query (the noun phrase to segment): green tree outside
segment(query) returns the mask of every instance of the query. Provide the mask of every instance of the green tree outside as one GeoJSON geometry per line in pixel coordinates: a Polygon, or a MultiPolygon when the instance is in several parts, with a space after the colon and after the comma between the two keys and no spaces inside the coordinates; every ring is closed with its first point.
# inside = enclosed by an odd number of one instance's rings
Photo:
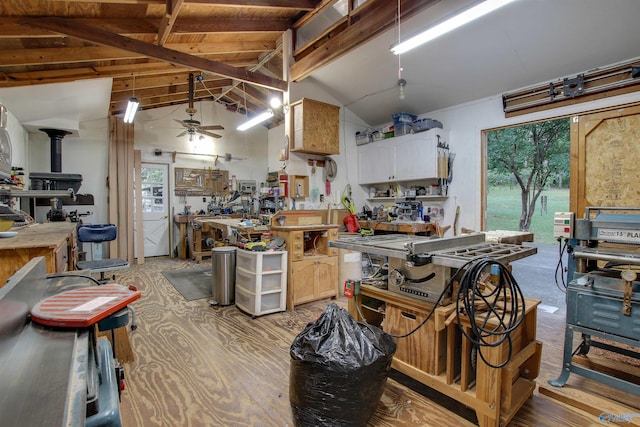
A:
{"type": "Polygon", "coordinates": [[[492,131],[488,133],[488,168],[489,186],[496,185],[507,185],[519,188],[521,213],[518,226],[520,231],[529,231],[537,203],[543,191],[551,187],[560,188],[565,188],[569,186],[570,149],[570,118],[564,118],[551,121],[532,123],[519,126],[492,131]]]}

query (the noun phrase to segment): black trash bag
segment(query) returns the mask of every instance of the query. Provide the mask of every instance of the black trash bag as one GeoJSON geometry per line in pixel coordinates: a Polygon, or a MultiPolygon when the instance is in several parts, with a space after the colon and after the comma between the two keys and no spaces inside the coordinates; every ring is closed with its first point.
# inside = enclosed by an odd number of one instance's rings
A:
{"type": "Polygon", "coordinates": [[[289,393],[295,426],[365,426],[373,414],[384,390],[396,346],[392,338],[377,327],[358,322],[345,310],[334,303],[328,305],[317,320],[308,324],[304,330],[294,339],[290,349],[291,360],[289,393]]]}

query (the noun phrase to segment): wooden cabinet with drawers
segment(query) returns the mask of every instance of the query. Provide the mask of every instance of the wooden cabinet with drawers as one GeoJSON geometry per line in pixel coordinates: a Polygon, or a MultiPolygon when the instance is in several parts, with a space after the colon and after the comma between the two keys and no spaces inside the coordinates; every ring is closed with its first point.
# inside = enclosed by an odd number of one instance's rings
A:
{"type": "Polygon", "coordinates": [[[295,306],[301,304],[325,298],[334,298],[338,296],[338,249],[330,247],[329,242],[337,239],[337,231],[340,226],[333,224],[316,224],[302,225],[298,224],[279,226],[272,223],[271,230],[274,236],[284,238],[288,256],[287,310],[293,310],[295,306]]]}
{"type": "Polygon", "coordinates": [[[0,257],[3,261],[0,265],[0,287],[2,287],[11,276],[34,257],[41,256],[45,257],[47,273],[59,273],[74,270],[77,256],[76,237],[76,223],[64,222],[54,222],[42,224],[32,224],[19,230],[15,237],[0,239],[0,257]]]}

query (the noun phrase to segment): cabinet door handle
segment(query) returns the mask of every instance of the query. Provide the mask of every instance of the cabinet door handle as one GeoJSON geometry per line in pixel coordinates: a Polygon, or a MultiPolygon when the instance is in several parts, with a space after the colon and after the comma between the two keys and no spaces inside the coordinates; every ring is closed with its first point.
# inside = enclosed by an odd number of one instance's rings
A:
{"type": "Polygon", "coordinates": [[[405,312],[401,312],[402,317],[407,318],[405,319],[416,320],[417,318],[417,316],[413,314],[405,312]]]}

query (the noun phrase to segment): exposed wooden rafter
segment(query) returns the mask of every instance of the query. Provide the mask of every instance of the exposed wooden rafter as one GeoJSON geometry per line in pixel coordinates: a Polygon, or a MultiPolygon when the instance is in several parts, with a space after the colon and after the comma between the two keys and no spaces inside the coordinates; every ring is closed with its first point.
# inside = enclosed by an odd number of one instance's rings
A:
{"type": "MultiPolygon", "coordinates": [[[[348,24],[337,28],[333,27],[323,35],[306,44],[303,49],[297,49],[293,54],[296,62],[291,66],[291,80],[296,81],[303,80],[316,70],[347,53],[359,45],[369,40],[394,26],[397,14],[397,2],[388,0],[369,0],[344,20],[348,24]]],[[[406,19],[431,6],[440,0],[401,0],[401,19],[406,19]]]]}
{"type": "Polygon", "coordinates": [[[174,24],[178,16],[181,7],[182,7],[184,0],[166,0],[166,11],[163,17],[159,27],[158,38],[157,46],[164,46],[168,37],[172,30],[174,24]]]}
{"type": "Polygon", "coordinates": [[[287,86],[286,82],[260,74],[233,67],[226,64],[186,54],[181,52],[150,44],[108,32],[98,28],[76,23],[72,20],[61,18],[50,17],[48,18],[37,18],[24,20],[24,24],[43,28],[99,44],[139,53],[147,57],[153,58],[180,65],[214,73],[249,83],[280,91],[286,90],[287,86]]]}

